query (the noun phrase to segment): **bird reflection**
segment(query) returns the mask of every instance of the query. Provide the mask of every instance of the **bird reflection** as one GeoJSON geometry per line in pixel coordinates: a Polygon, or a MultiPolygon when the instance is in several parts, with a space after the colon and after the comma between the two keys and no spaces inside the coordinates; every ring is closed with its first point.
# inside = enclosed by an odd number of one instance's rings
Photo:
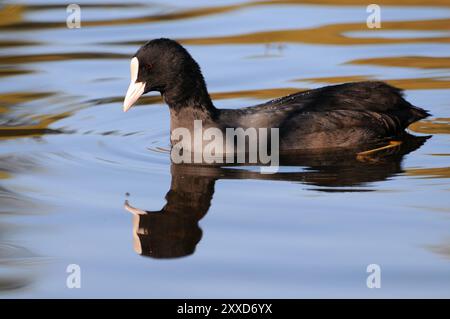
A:
{"type": "Polygon", "coordinates": [[[136,251],[140,254],[157,258],[169,258],[180,257],[192,254],[197,244],[200,240],[202,236],[202,231],[198,224],[199,220],[206,214],[210,206],[214,191],[214,186],[216,178],[191,175],[180,172],[175,165],[172,165],[172,176],[171,187],[166,196],[167,203],[160,211],[145,211],[133,207],[127,202],[125,202],[125,208],[133,214],[133,226],[134,246],[136,251]]]}
{"type": "Polygon", "coordinates": [[[402,138],[399,145],[361,156],[360,150],[354,150],[318,152],[305,154],[300,153],[280,156],[280,172],[273,174],[262,174],[258,171],[236,166],[230,167],[224,166],[175,164],[171,164],[171,184],[170,189],[166,195],[166,205],[159,211],[149,211],[134,207],[126,200],[125,209],[133,214],[133,234],[135,251],[141,255],[157,258],[174,258],[187,256],[193,254],[202,236],[202,231],[198,224],[201,219],[207,214],[213,197],[215,182],[220,179],[241,179],[272,180],[298,182],[309,185],[317,190],[329,192],[350,191],[371,191],[364,187],[367,183],[385,180],[394,175],[402,172],[401,162],[405,155],[419,148],[430,137],[416,137],[408,134],[402,138]],[[294,171],[290,168],[295,167],[302,167],[302,170],[294,171]],[[282,167],[289,168],[287,173],[282,167]]]}

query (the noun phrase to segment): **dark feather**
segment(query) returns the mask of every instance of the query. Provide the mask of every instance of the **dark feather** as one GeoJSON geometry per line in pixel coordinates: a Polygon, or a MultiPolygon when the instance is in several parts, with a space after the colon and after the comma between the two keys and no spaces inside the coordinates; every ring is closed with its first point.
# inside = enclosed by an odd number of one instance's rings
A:
{"type": "Polygon", "coordinates": [[[337,147],[351,147],[392,138],[403,134],[404,130],[412,123],[429,116],[428,112],[407,102],[403,97],[401,90],[383,82],[373,81],[340,84],[301,92],[251,107],[232,109],[217,109],[213,104],[207,91],[206,85],[198,65],[186,50],[175,41],[167,39],[158,39],[147,42],[135,55],[139,61],[140,68],[138,80],[146,83],[145,92],[160,91],[169,107],[171,114],[171,129],[182,127],[193,131],[193,120],[202,120],[204,127],[216,127],[223,130],[227,128],[279,128],[280,136],[280,151],[337,147]]]}

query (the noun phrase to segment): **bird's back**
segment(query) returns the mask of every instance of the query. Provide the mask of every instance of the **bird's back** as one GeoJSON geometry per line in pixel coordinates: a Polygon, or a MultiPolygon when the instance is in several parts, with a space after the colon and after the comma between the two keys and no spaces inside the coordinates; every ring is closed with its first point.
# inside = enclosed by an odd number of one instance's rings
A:
{"type": "Polygon", "coordinates": [[[402,91],[383,82],[372,81],[341,84],[300,92],[251,107],[234,110],[227,110],[222,113],[222,119],[233,126],[248,127],[276,127],[280,128],[280,148],[286,150],[301,148],[314,148],[345,147],[393,137],[401,134],[409,124],[429,116],[428,112],[412,105],[403,98],[402,91]]]}

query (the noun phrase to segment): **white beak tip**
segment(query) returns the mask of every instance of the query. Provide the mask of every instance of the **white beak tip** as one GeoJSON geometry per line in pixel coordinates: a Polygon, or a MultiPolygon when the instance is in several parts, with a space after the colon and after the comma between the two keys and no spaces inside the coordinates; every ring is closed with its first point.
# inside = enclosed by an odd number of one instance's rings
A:
{"type": "Polygon", "coordinates": [[[133,106],[142,94],[144,94],[145,87],[146,83],[144,82],[134,82],[136,83],[131,82],[129,87],[124,100],[123,105],[123,111],[126,112],[133,106]]]}
{"type": "Polygon", "coordinates": [[[126,93],[123,105],[123,112],[127,112],[136,102],[140,96],[144,94],[146,83],[144,82],[136,82],[138,74],[139,66],[139,60],[135,57],[131,59],[130,67],[130,71],[131,79],[130,84],[126,93]]]}

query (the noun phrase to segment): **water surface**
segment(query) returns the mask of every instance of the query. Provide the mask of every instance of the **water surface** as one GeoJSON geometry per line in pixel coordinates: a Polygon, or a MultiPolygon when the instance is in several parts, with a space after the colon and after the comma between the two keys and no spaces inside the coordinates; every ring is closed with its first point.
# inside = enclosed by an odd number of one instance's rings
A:
{"type": "Polygon", "coordinates": [[[366,29],[366,2],[358,0],[334,1],[157,1],[78,1],[82,9],[82,28],[68,29],[65,22],[67,15],[64,1],[3,1],[0,7],[0,297],[267,297],[450,297],[450,150],[450,1],[385,0],[376,2],[382,6],[382,29],[366,29]],[[301,90],[350,81],[378,79],[405,89],[406,99],[431,111],[432,117],[412,125],[408,130],[413,136],[398,148],[381,152],[367,161],[350,154],[325,154],[287,159],[277,175],[261,175],[256,167],[190,167],[171,165],[169,155],[169,112],[159,96],[151,94],[128,113],[122,113],[121,102],[129,81],[129,58],[145,41],[162,36],[181,40],[201,66],[217,107],[232,108],[255,104],[301,90]],[[78,263],[82,272],[82,289],[66,288],[66,266],[78,263]],[[366,266],[377,263],[382,268],[382,288],[366,288],[366,266]]]}

